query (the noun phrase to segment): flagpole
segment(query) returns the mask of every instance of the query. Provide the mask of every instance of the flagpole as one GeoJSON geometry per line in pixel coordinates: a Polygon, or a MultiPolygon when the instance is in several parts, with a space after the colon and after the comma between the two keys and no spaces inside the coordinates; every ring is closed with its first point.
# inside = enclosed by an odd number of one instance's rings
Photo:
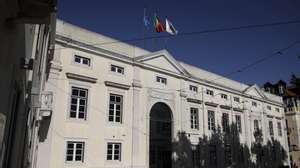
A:
{"type": "MultiPolygon", "coordinates": [[[[143,26],[143,31],[144,45],[144,49],[146,49],[146,41],[145,36],[146,38],[146,33],[147,29],[146,31],[147,27],[145,26],[143,26]]],[[[145,19],[146,15],[146,9],[144,6],[144,18],[142,19],[145,19]]]]}

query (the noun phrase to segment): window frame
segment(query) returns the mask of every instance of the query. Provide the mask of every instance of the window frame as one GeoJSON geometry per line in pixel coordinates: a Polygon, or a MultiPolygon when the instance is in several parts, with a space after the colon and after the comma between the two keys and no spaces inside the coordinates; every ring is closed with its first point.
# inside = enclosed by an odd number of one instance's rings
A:
{"type": "Polygon", "coordinates": [[[280,121],[277,122],[278,136],[282,137],[282,126],[280,121]]]}
{"type": "Polygon", "coordinates": [[[190,110],[190,128],[194,130],[199,130],[199,124],[200,126],[199,121],[199,109],[194,107],[191,107],[190,110]]]}
{"type": "Polygon", "coordinates": [[[272,138],[274,136],[274,132],[273,121],[270,120],[268,123],[269,127],[269,134],[272,138]]]}
{"type": "Polygon", "coordinates": [[[206,89],[206,94],[210,96],[214,96],[214,91],[209,89],[206,89]]]}
{"type": "Polygon", "coordinates": [[[121,124],[123,123],[123,119],[124,103],[124,95],[110,92],[108,95],[109,96],[108,107],[108,116],[107,121],[110,123],[121,124]],[[119,112],[120,110],[120,116],[119,114],[120,121],[117,121],[117,110],[118,112],[117,108],[118,104],[120,107],[119,112]],[[111,96],[114,96],[115,101],[111,101],[111,96]],[[117,97],[120,97],[120,102],[115,102],[117,101],[117,97]],[[111,116],[113,120],[111,122],[110,118],[111,116]],[[111,109],[111,105],[113,105],[113,109],[111,109]],[[113,110],[113,114],[111,114],[111,110],[113,110]]]}
{"type": "Polygon", "coordinates": [[[238,97],[233,97],[234,102],[236,102],[240,103],[240,98],[238,97]]]}
{"type": "Polygon", "coordinates": [[[156,76],[156,82],[162,84],[163,85],[167,85],[167,78],[159,76],[156,76]]]}
{"type": "Polygon", "coordinates": [[[193,85],[189,85],[189,90],[193,92],[198,93],[198,87],[193,85]]]}
{"type": "Polygon", "coordinates": [[[88,105],[89,99],[89,89],[85,87],[79,86],[74,86],[73,84],[70,88],[71,94],[69,98],[69,109],[68,118],[74,120],[87,120],[88,105]],[[82,118],[81,119],[79,114],[80,112],[80,107],[84,107],[84,113],[83,111],[84,117],[82,118]],[[78,95],[73,95],[73,89],[77,89],[78,95]],[[85,91],[85,97],[80,97],[81,91],[85,91]],[[73,105],[76,105],[75,110],[75,117],[70,116],[74,113],[74,110],[71,108],[75,106],[73,105]],[[81,101],[84,101],[85,103],[85,105],[83,105],[82,106],[81,101]],[[73,100],[76,100],[76,103],[73,103],[73,100]]]}
{"type": "Polygon", "coordinates": [[[208,116],[207,118],[208,120],[208,130],[215,131],[216,127],[215,126],[216,122],[215,124],[215,111],[211,110],[208,110],[208,114],[207,112],[208,116]]]}
{"type": "Polygon", "coordinates": [[[222,113],[222,131],[228,133],[230,132],[230,128],[228,127],[230,127],[229,124],[229,114],[227,113],[222,113]]]}
{"type": "Polygon", "coordinates": [[[239,133],[242,133],[242,126],[241,115],[235,115],[236,124],[237,130],[239,133]]]}
{"type": "Polygon", "coordinates": [[[67,140],[66,142],[65,159],[64,159],[66,163],[70,164],[73,163],[84,163],[85,158],[83,157],[85,157],[86,143],[85,141],[77,140],[67,140]],[[77,144],[82,144],[81,154],[81,158],[80,160],[76,160],[77,154],[78,156],[77,151],[77,144]],[[73,144],[73,147],[72,154],[68,154],[69,149],[70,150],[68,146],[70,145],[68,144],[73,144]],[[68,160],[68,155],[72,155],[72,160],[68,160]]]}
{"type": "Polygon", "coordinates": [[[106,159],[104,160],[111,162],[121,162],[122,160],[122,143],[120,142],[107,142],[106,147],[106,159]],[[119,154],[115,154],[116,150],[116,147],[118,144],[119,148],[118,146],[119,152],[117,153],[119,154]],[[112,147],[111,150],[111,154],[109,154],[109,145],[113,146],[112,147]],[[116,156],[118,155],[118,159],[115,159],[115,156],[116,156]],[[111,159],[109,159],[109,155],[111,155],[111,159]]]}
{"type": "Polygon", "coordinates": [[[260,130],[259,123],[259,122],[256,118],[255,120],[254,118],[253,123],[254,132],[258,132],[260,130]]]}
{"type": "Polygon", "coordinates": [[[110,72],[122,75],[126,74],[125,73],[125,67],[120,66],[115,64],[110,64],[110,72]],[[114,67],[115,70],[113,70],[114,67]],[[120,71],[121,72],[118,71],[119,69],[120,71]]]}
{"type": "Polygon", "coordinates": [[[79,54],[74,54],[73,57],[74,55],[73,60],[73,62],[76,64],[87,67],[91,67],[91,60],[92,62],[91,58],[83,56],[82,56],[79,54]],[[84,60],[88,60],[88,64],[86,64],[85,65],[84,60]],[[79,63],[78,61],[77,63],[76,58],[80,59],[79,63]]]}
{"type": "Polygon", "coordinates": [[[222,99],[228,100],[228,95],[227,95],[223,93],[220,94],[222,99]]]}

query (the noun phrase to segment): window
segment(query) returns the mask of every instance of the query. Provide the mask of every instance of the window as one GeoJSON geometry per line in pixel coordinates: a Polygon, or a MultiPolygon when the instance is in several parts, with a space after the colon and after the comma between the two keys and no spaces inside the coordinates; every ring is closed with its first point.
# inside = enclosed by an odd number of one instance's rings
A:
{"type": "Polygon", "coordinates": [[[114,122],[121,123],[122,117],[122,112],[123,100],[123,96],[114,94],[110,94],[109,111],[109,122],[114,122]]]}
{"type": "Polygon", "coordinates": [[[215,128],[215,115],[214,111],[210,111],[209,109],[208,114],[208,128],[209,130],[213,130],[214,132],[215,128]]]}
{"type": "Polygon", "coordinates": [[[119,66],[113,65],[111,65],[111,71],[114,72],[122,74],[124,74],[124,68],[119,66]]]}
{"type": "Polygon", "coordinates": [[[108,143],[107,146],[107,160],[121,161],[121,143],[108,143]]]}
{"type": "Polygon", "coordinates": [[[259,124],[258,120],[254,120],[254,131],[257,132],[259,131],[259,124]]]}
{"type": "Polygon", "coordinates": [[[213,96],[214,94],[215,93],[211,90],[208,90],[207,88],[206,93],[208,95],[209,95],[213,96]]]}
{"type": "Polygon", "coordinates": [[[227,99],[228,96],[225,94],[221,94],[221,98],[223,99],[227,99]]]}
{"type": "Polygon", "coordinates": [[[269,121],[269,130],[270,136],[274,136],[273,127],[273,122],[271,121],[269,121]]]}
{"type": "Polygon", "coordinates": [[[90,59],[88,58],[76,55],[74,57],[74,62],[80,64],[88,66],[90,66],[90,59]]]}
{"type": "Polygon", "coordinates": [[[276,108],[276,111],[279,112],[280,112],[279,108],[276,108]]]}
{"type": "Polygon", "coordinates": [[[167,79],[162,77],[157,76],[156,79],[157,82],[160,83],[164,84],[165,86],[167,83],[167,79]]]}
{"type": "Polygon", "coordinates": [[[200,150],[198,146],[197,145],[193,145],[192,148],[192,156],[193,164],[193,168],[200,168],[200,159],[201,161],[200,155],[200,151],[198,150],[200,150]]]}
{"type": "Polygon", "coordinates": [[[231,153],[231,145],[229,144],[225,144],[225,165],[227,166],[231,165],[232,156],[231,153]]]}
{"type": "Polygon", "coordinates": [[[236,115],[235,117],[236,119],[236,123],[237,131],[240,133],[242,133],[241,120],[241,116],[240,115],[236,115]]]}
{"type": "Polygon", "coordinates": [[[67,141],[66,159],[67,162],[83,162],[84,160],[84,142],[76,141],[67,141]]]}
{"type": "Polygon", "coordinates": [[[216,145],[210,145],[209,148],[209,163],[211,167],[212,167],[216,166],[217,162],[217,156],[216,145]]]}
{"type": "Polygon", "coordinates": [[[87,107],[88,94],[88,90],[86,89],[76,87],[72,87],[71,96],[70,118],[85,119],[86,119],[87,107]]]}
{"type": "Polygon", "coordinates": [[[222,124],[223,132],[224,132],[228,133],[229,131],[229,115],[227,113],[223,113],[222,116],[222,124]]]}
{"type": "Polygon", "coordinates": [[[282,131],[281,122],[277,122],[278,134],[280,136],[282,136],[282,131]]]}
{"type": "Polygon", "coordinates": [[[192,85],[191,84],[189,88],[191,92],[192,91],[197,93],[198,91],[198,87],[192,85]]]}
{"type": "Polygon", "coordinates": [[[198,108],[190,108],[190,113],[191,117],[190,115],[191,125],[191,129],[199,129],[199,119],[198,108]]]}
{"type": "Polygon", "coordinates": [[[239,97],[234,97],[234,101],[236,102],[240,102],[240,101],[239,97]]]}
{"type": "Polygon", "coordinates": [[[253,101],[252,104],[252,106],[257,107],[257,103],[253,101]]]}
{"type": "Polygon", "coordinates": [[[267,109],[270,110],[271,110],[271,106],[267,106],[267,109]]]}

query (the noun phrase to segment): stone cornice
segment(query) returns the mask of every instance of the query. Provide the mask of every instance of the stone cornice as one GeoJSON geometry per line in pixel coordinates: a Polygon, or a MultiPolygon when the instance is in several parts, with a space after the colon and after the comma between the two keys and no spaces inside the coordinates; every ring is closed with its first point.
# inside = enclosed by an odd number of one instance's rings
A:
{"type": "Polygon", "coordinates": [[[218,104],[213,102],[205,102],[205,105],[215,107],[219,106],[218,105],[218,104]]]}
{"type": "Polygon", "coordinates": [[[106,86],[108,86],[122,89],[127,90],[130,88],[130,85],[122,84],[109,81],[106,81],[104,82],[106,86]]]}
{"type": "Polygon", "coordinates": [[[77,74],[71,73],[66,73],[67,78],[78,80],[92,83],[96,83],[97,82],[97,78],[95,78],[87,76],[77,74]]]}
{"type": "Polygon", "coordinates": [[[198,99],[188,98],[187,97],[187,102],[196,103],[197,104],[201,104],[202,102],[202,101],[198,99]]]}

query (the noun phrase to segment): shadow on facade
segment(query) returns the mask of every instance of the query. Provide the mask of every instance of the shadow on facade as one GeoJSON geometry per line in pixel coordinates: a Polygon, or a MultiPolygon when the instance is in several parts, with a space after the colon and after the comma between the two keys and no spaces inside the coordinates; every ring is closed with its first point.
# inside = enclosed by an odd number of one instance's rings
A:
{"type": "Polygon", "coordinates": [[[226,133],[222,132],[219,126],[212,134],[210,138],[206,136],[199,138],[198,144],[192,144],[189,139],[190,135],[184,132],[178,132],[178,141],[173,142],[173,147],[174,151],[173,158],[173,163],[174,167],[183,168],[222,168],[226,167],[237,168],[242,168],[246,167],[255,168],[271,168],[284,167],[283,165],[287,158],[287,153],[278,141],[273,139],[265,144],[263,144],[263,140],[262,136],[261,131],[257,131],[254,136],[255,136],[255,142],[251,146],[250,150],[248,146],[241,143],[239,138],[239,134],[236,129],[235,125],[231,125],[226,133]]]}

